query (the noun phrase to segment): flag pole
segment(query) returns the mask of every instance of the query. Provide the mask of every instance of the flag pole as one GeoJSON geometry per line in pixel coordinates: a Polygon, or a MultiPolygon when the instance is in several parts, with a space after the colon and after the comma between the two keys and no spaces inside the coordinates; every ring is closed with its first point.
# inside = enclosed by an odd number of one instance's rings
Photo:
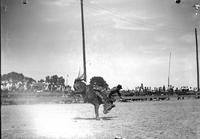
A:
{"type": "Polygon", "coordinates": [[[169,59],[169,63],[168,76],[168,89],[170,86],[170,72],[171,60],[171,51],[170,54],[169,59]]]}

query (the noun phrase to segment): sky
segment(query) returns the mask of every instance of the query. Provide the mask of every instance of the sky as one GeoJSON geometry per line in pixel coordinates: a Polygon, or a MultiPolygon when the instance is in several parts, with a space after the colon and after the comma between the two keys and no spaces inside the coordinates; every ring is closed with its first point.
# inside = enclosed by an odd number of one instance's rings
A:
{"type": "MultiPolygon", "coordinates": [[[[177,87],[184,86],[188,86],[197,87],[196,51],[194,29],[197,28],[198,32],[198,38],[200,41],[200,11],[195,12],[193,5],[200,2],[199,0],[182,0],[180,4],[176,4],[174,0],[83,0],[84,4],[84,13],[86,50],[87,84],[93,76],[100,76],[104,78],[110,87],[115,86],[120,83],[124,89],[131,89],[138,86],[142,83],[146,86],[167,86],[168,82],[169,64],[169,56],[171,51],[170,78],[170,84],[177,87]]],[[[24,74],[25,76],[34,78],[36,80],[44,79],[47,75],[51,76],[54,75],[63,76],[66,80],[67,84],[73,85],[74,80],[78,75],[79,71],[83,73],[81,18],[80,0],[27,0],[27,4],[22,4],[22,0],[1,0],[1,74],[5,74],[13,71],[24,74]]]]}

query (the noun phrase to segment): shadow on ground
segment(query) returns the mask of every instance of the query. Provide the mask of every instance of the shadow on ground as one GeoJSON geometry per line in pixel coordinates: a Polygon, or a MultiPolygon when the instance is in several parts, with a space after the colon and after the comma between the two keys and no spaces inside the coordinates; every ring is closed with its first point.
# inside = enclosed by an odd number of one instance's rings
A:
{"type": "MultiPolygon", "coordinates": [[[[90,118],[80,117],[76,117],[72,119],[77,120],[96,120],[96,118],[90,118]]],[[[100,117],[101,120],[112,120],[118,117],[116,116],[110,116],[108,117],[100,117]]]]}

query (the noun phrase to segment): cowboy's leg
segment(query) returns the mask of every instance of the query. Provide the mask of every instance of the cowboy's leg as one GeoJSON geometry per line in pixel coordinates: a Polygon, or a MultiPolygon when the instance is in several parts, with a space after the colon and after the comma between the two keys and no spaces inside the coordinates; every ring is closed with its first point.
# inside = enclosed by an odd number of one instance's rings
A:
{"type": "Polygon", "coordinates": [[[112,108],[115,107],[114,101],[115,102],[116,101],[114,97],[110,97],[112,98],[109,98],[112,105],[112,108]]]}
{"type": "Polygon", "coordinates": [[[113,107],[115,107],[115,105],[113,103],[112,99],[109,98],[106,94],[106,92],[101,93],[104,95],[105,95],[106,101],[106,103],[104,105],[104,114],[108,113],[113,107]]]}
{"type": "Polygon", "coordinates": [[[110,100],[104,92],[96,91],[95,90],[96,95],[100,97],[104,105],[103,104],[104,109],[103,113],[106,114],[107,114],[109,110],[111,110],[114,106],[110,100]]]}

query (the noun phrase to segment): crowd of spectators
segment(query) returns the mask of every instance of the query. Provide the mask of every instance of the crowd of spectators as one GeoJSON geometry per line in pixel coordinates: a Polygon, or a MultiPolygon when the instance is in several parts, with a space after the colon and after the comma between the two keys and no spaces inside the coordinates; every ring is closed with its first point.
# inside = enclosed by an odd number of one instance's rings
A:
{"type": "Polygon", "coordinates": [[[178,87],[172,86],[171,85],[167,87],[164,85],[160,87],[149,87],[143,86],[143,84],[139,85],[141,86],[138,86],[131,90],[123,90],[122,93],[123,95],[128,96],[138,96],[155,95],[172,95],[176,94],[181,95],[185,95],[194,94],[197,90],[197,88],[185,86],[178,87]]]}

